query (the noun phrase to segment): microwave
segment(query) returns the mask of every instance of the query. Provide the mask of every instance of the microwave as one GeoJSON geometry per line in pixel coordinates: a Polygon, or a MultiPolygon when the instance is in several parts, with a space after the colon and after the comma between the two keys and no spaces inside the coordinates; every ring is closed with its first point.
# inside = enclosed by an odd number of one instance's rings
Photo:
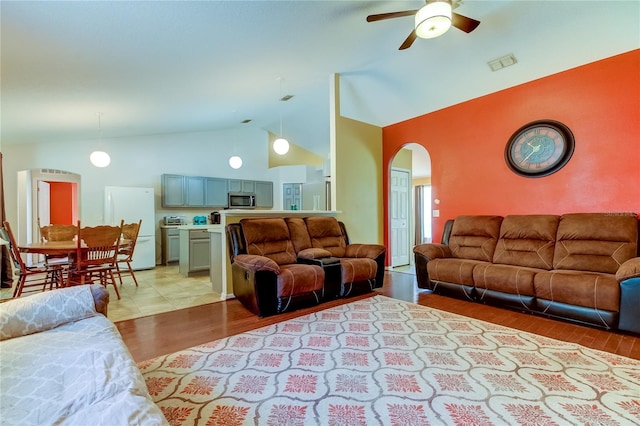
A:
{"type": "Polygon", "coordinates": [[[255,208],[255,194],[245,193],[228,193],[228,205],[229,209],[250,209],[255,208]]]}

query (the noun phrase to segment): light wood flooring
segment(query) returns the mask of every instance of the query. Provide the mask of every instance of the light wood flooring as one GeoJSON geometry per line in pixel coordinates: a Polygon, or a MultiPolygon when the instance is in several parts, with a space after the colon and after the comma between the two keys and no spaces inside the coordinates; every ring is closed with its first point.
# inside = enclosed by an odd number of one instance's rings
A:
{"type": "MultiPolygon", "coordinates": [[[[386,271],[384,287],[367,295],[327,302],[314,307],[264,318],[259,318],[248,311],[235,299],[191,307],[129,320],[116,321],[116,325],[134,358],[138,362],[239,333],[365,297],[378,294],[471,317],[553,338],[577,343],[584,346],[633,358],[640,359],[640,337],[582,326],[560,321],[437,295],[417,288],[415,276],[409,268],[386,271]]],[[[110,302],[110,316],[113,308],[110,302]]]]}

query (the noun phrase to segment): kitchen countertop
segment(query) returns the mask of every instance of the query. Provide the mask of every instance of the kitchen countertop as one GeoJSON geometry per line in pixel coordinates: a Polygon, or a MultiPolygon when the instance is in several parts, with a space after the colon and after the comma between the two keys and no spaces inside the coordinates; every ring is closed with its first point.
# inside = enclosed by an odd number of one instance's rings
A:
{"type": "Polygon", "coordinates": [[[220,215],[231,216],[277,216],[306,215],[335,215],[341,212],[339,211],[315,210],[285,210],[263,209],[230,209],[226,210],[221,210],[220,215]]]}
{"type": "Polygon", "coordinates": [[[184,224],[186,225],[181,225],[177,226],[178,229],[183,230],[204,229],[208,230],[211,229],[221,229],[223,225],[217,224],[198,225],[188,224],[184,224]]]}

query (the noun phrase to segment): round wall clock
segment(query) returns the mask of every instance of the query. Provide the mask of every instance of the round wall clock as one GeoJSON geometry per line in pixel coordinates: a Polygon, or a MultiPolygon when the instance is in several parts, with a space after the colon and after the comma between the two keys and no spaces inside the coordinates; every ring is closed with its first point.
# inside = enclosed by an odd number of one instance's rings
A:
{"type": "Polygon", "coordinates": [[[527,124],[518,129],[510,138],[505,149],[505,160],[510,169],[521,176],[530,177],[540,177],[549,175],[561,169],[569,160],[573,154],[575,143],[573,134],[567,126],[559,122],[551,120],[538,120],[527,124]]]}

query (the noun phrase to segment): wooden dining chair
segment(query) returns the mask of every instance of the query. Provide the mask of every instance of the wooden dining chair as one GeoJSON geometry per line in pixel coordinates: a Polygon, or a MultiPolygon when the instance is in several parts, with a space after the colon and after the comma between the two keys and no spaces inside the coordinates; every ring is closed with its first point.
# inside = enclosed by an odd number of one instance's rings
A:
{"type": "Polygon", "coordinates": [[[118,299],[120,299],[120,295],[115,280],[114,271],[117,270],[116,264],[122,230],[124,222],[122,220],[120,226],[101,225],[94,227],[82,227],[80,221],[78,221],[78,226],[77,248],[74,265],[68,276],[68,285],[74,285],[83,284],[91,282],[96,279],[105,287],[109,284],[113,285],[118,299]]]}
{"type": "Polygon", "coordinates": [[[137,287],[138,287],[138,283],[131,265],[133,258],[134,251],[141,226],[142,220],[137,223],[123,224],[122,236],[128,243],[126,246],[120,247],[116,264],[116,268],[119,279],[120,285],[122,285],[122,273],[127,273],[127,271],[122,271],[119,266],[119,264],[123,263],[127,265],[128,271],[137,287]]]}
{"type": "MultiPolygon", "coordinates": [[[[40,232],[41,241],[44,243],[62,241],[73,241],[77,236],[78,230],[77,226],[73,225],[52,224],[41,227],[39,217],[38,219],[38,225],[40,232]]],[[[47,255],[45,258],[45,263],[49,268],[58,269],[57,274],[61,284],[63,286],[66,279],[66,274],[70,265],[70,259],[68,255],[47,255]]]]}
{"type": "Polygon", "coordinates": [[[59,241],[73,241],[76,237],[78,232],[78,228],[74,225],[69,225],[51,224],[44,226],[40,227],[40,233],[42,242],[59,241]]]}
{"type": "Polygon", "coordinates": [[[56,270],[50,268],[45,265],[27,266],[23,259],[18,247],[17,242],[8,221],[3,221],[3,228],[0,232],[2,238],[9,242],[10,247],[9,249],[11,257],[18,275],[18,281],[14,289],[13,296],[15,298],[20,297],[25,290],[30,291],[35,291],[34,288],[44,291],[59,286],[60,280],[56,270]]]}

